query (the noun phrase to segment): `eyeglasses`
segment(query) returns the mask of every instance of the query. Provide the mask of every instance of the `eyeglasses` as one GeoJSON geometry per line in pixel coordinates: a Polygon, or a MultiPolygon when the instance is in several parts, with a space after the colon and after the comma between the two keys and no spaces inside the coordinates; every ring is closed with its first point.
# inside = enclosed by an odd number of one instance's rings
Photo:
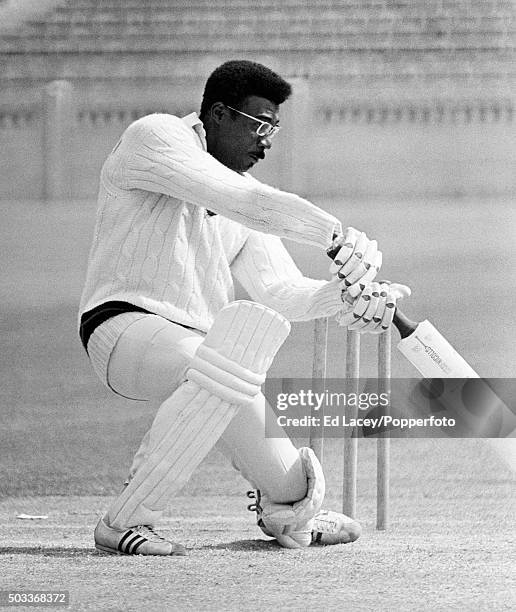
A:
{"type": "Polygon", "coordinates": [[[275,126],[268,122],[259,119],[236,109],[228,105],[225,106],[230,109],[261,124],[256,128],[256,134],[262,138],[267,138],[271,139],[278,133],[281,128],[280,126],[275,126]]]}

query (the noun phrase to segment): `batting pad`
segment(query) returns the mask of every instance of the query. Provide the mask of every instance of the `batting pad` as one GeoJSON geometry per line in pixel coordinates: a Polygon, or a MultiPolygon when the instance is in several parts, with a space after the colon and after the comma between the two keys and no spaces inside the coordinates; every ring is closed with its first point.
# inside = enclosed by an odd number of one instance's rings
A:
{"type": "Polygon", "coordinates": [[[266,495],[261,496],[260,503],[259,524],[264,532],[271,537],[275,537],[280,545],[287,548],[296,548],[309,546],[311,542],[311,535],[313,520],[315,516],[321,509],[325,494],[325,480],[322,467],[314,452],[309,447],[304,447],[299,450],[307,480],[308,488],[305,498],[293,504],[283,504],[271,502],[266,495]]]}
{"type": "Polygon", "coordinates": [[[111,527],[122,530],[139,525],[154,525],[161,515],[173,494],[183,487],[195,469],[215,444],[238,410],[251,402],[259,391],[274,357],[290,331],[290,325],[286,319],[267,307],[249,301],[238,301],[230,304],[220,312],[204,341],[199,347],[186,375],[187,379],[160,407],[150,431],[149,451],[130,483],[108,511],[107,520],[111,527]]]}

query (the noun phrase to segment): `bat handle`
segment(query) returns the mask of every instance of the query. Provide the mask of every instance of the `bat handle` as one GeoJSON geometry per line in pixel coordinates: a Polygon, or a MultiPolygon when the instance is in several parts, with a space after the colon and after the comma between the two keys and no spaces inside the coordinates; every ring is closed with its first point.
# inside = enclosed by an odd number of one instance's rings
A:
{"type": "MultiPolygon", "coordinates": [[[[409,336],[417,329],[418,323],[411,320],[398,309],[400,308],[396,308],[395,313],[393,319],[393,324],[398,330],[402,339],[403,339],[409,336]]],[[[330,247],[327,251],[327,255],[333,260],[341,247],[340,245],[334,247],[330,247]]]]}
{"type": "Polygon", "coordinates": [[[402,339],[403,339],[409,336],[417,329],[418,323],[411,320],[403,313],[401,312],[399,308],[396,308],[395,313],[393,319],[393,324],[398,330],[402,339]]]}

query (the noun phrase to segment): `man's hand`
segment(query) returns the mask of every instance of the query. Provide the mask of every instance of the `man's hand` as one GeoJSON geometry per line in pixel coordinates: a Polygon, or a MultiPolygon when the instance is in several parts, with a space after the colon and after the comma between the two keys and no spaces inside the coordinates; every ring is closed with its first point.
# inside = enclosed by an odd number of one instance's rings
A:
{"type": "Polygon", "coordinates": [[[330,266],[330,274],[344,280],[345,287],[354,287],[352,294],[356,297],[369,283],[373,281],[381,267],[382,261],[382,253],[378,249],[377,241],[368,239],[364,232],[360,232],[354,228],[348,226],[342,235],[336,237],[328,253],[333,260],[330,266]]]}
{"type": "Polygon", "coordinates": [[[346,326],[349,330],[376,334],[384,332],[391,325],[398,300],[411,295],[410,287],[400,284],[383,281],[369,283],[357,297],[350,295],[349,290],[342,294],[343,302],[348,304],[347,308],[343,309],[336,317],[339,326],[346,326]]]}

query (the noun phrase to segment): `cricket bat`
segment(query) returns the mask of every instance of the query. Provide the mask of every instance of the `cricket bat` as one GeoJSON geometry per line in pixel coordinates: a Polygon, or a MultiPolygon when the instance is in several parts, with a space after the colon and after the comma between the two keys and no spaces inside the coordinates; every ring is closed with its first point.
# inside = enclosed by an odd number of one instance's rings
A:
{"type": "MultiPolygon", "coordinates": [[[[439,379],[444,383],[438,400],[445,406],[450,406],[455,413],[461,413],[464,419],[478,435],[494,430],[500,439],[490,440],[496,450],[514,472],[516,469],[516,419],[514,413],[433,325],[430,321],[415,322],[410,319],[397,307],[393,319],[393,323],[402,338],[396,347],[410,363],[419,371],[423,378],[432,380],[439,379]],[[465,379],[477,379],[473,393],[475,406],[464,404],[465,379]]],[[[328,255],[333,259],[336,253],[329,248],[328,255]]]]}
{"type": "Polygon", "coordinates": [[[400,333],[401,339],[396,347],[424,377],[431,380],[440,379],[441,383],[439,402],[445,407],[449,407],[452,413],[460,417],[463,422],[467,424],[472,432],[483,436],[512,472],[516,472],[516,419],[515,410],[511,410],[487,382],[480,377],[477,373],[428,320],[418,323],[411,321],[397,308],[392,322],[400,333]],[[477,379],[470,383],[463,379],[477,379]]]}
{"type": "Polygon", "coordinates": [[[397,346],[399,350],[425,378],[481,378],[476,372],[428,320],[417,323],[409,319],[397,308],[393,319],[393,323],[400,333],[401,339],[397,346]]]}
{"type": "MultiPolygon", "coordinates": [[[[416,368],[425,378],[481,378],[475,371],[437,330],[428,320],[419,323],[412,321],[401,312],[397,307],[393,319],[393,323],[400,333],[401,339],[397,347],[400,351],[416,368]]],[[[327,255],[334,260],[341,246],[328,248],[327,255]]]]}

